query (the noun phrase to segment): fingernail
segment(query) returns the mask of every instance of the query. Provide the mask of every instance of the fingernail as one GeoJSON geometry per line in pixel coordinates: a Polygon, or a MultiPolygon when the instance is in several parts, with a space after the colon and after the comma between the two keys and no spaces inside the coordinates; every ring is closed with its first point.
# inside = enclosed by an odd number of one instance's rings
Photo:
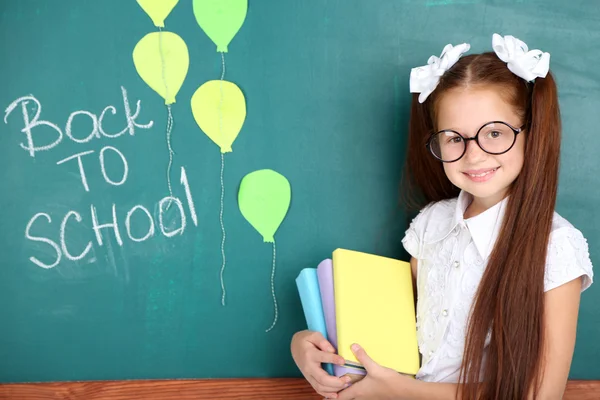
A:
{"type": "Polygon", "coordinates": [[[357,344],[353,344],[351,347],[352,351],[356,351],[355,352],[359,350],[360,348],[361,347],[357,344]]]}

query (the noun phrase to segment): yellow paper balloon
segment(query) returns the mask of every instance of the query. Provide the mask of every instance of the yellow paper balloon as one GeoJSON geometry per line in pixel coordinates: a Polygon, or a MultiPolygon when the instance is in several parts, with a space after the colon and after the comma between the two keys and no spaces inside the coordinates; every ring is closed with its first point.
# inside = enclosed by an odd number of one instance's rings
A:
{"type": "Polygon", "coordinates": [[[237,85],[231,82],[223,80],[211,80],[200,86],[193,95],[191,101],[192,112],[197,123],[202,131],[215,143],[220,147],[222,153],[231,152],[233,143],[237,137],[243,125],[246,115],[246,105],[244,95],[237,85]]]}
{"type": "Polygon", "coordinates": [[[141,7],[148,15],[152,20],[155,26],[160,27],[164,27],[164,21],[178,2],[178,0],[136,0],[141,7]]]}
{"type": "Polygon", "coordinates": [[[136,70],[146,84],[165,99],[165,104],[171,104],[176,102],[175,98],[183,83],[187,74],[189,65],[189,55],[187,46],[181,37],[174,33],[165,31],[148,33],[136,45],[133,51],[133,59],[136,70]]]}

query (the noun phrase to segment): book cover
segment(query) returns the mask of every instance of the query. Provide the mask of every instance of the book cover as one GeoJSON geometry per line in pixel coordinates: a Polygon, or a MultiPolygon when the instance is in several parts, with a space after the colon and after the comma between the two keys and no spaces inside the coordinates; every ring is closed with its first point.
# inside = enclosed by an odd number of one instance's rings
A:
{"type": "Polygon", "coordinates": [[[338,354],[346,359],[348,366],[362,367],[349,348],[354,343],[360,344],[371,358],[379,364],[408,375],[416,375],[420,365],[416,331],[416,319],[410,263],[403,261],[345,249],[336,249],[333,254],[333,276],[337,334],[338,354]]]}
{"type": "MultiPolygon", "coordinates": [[[[325,259],[317,266],[317,272],[321,298],[325,319],[328,340],[334,347],[337,352],[337,335],[335,311],[334,286],[333,279],[333,265],[331,259],[325,259]]],[[[333,374],[336,376],[342,376],[349,373],[353,380],[359,378],[351,375],[366,375],[365,369],[360,369],[337,365],[333,365],[333,374]]]]}
{"type": "MultiPolygon", "coordinates": [[[[314,331],[318,331],[327,339],[327,332],[322,304],[320,294],[317,272],[317,268],[306,268],[301,271],[296,279],[296,283],[308,329],[314,331]]],[[[334,375],[332,363],[324,363],[323,367],[330,375],[334,375]]]]}

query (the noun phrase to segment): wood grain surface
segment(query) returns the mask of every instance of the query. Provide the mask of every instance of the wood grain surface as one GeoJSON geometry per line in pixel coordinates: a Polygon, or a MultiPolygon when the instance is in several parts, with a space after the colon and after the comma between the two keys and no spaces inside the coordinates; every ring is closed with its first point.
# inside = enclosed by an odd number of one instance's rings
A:
{"type": "MultiPolygon", "coordinates": [[[[306,400],[321,399],[304,379],[293,378],[275,378],[271,379],[216,379],[194,380],[155,380],[107,381],[0,384],[0,399],[29,400],[158,400],[236,399],[262,400],[267,399],[306,400]]],[[[600,400],[600,381],[569,381],[564,400],[600,400]]]]}

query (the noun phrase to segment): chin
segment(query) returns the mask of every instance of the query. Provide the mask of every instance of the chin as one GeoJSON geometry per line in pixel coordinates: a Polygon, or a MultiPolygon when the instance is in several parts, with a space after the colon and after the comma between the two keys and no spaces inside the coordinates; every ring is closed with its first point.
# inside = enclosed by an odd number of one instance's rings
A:
{"type": "Polygon", "coordinates": [[[464,190],[471,194],[473,196],[482,199],[493,197],[499,194],[503,190],[496,188],[488,188],[474,187],[470,186],[472,187],[466,187],[464,190]]]}
{"type": "Polygon", "coordinates": [[[463,190],[475,197],[482,199],[499,196],[499,194],[506,193],[509,185],[501,184],[491,181],[483,183],[475,183],[461,177],[461,179],[455,180],[453,183],[462,190],[463,190]]]}

